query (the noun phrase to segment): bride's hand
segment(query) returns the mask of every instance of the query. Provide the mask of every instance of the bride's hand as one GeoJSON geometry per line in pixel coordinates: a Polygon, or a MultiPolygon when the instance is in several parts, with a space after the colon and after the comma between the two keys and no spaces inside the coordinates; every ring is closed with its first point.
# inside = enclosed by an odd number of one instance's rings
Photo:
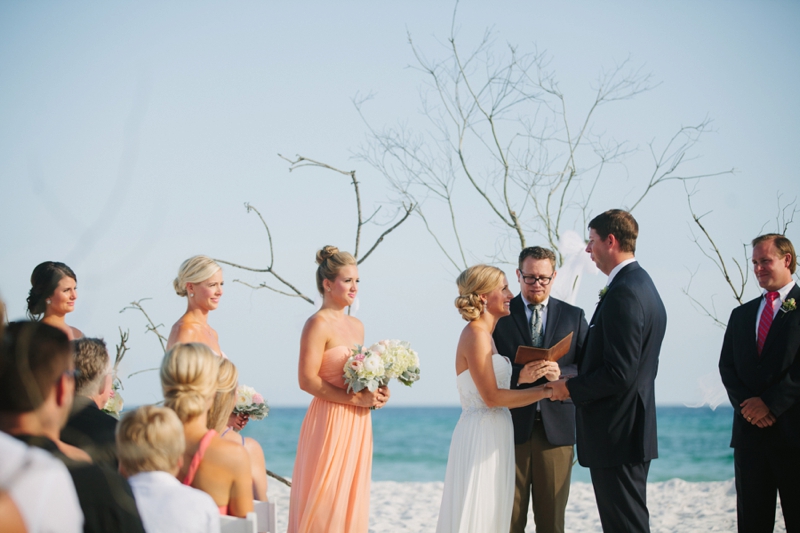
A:
{"type": "Polygon", "coordinates": [[[373,408],[377,408],[385,403],[379,399],[382,394],[379,388],[374,393],[365,388],[359,392],[353,395],[355,405],[360,407],[373,408]]]}
{"type": "Polygon", "coordinates": [[[544,376],[546,377],[548,381],[554,381],[560,378],[560,368],[556,362],[540,361],[534,361],[525,365],[521,371],[518,380],[518,384],[532,383],[544,376]]]}

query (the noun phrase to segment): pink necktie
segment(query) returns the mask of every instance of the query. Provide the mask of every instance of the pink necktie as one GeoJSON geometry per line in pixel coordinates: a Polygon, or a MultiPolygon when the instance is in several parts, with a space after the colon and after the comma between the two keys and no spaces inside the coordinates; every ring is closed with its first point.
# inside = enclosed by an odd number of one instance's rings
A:
{"type": "Polygon", "coordinates": [[[774,317],[773,301],[780,297],[778,291],[770,291],[765,294],[765,304],[759,322],[757,343],[759,356],[760,356],[767,336],[774,317]]]}

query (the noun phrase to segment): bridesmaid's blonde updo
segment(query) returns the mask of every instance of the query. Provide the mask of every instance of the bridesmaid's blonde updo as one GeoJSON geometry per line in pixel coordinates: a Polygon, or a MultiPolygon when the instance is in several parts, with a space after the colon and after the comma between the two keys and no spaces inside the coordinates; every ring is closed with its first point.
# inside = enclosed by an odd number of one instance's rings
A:
{"type": "Polygon", "coordinates": [[[328,245],[319,250],[316,255],[316,263],[319,265],[316,274],[317,289],[321,295],[324,291],[323,281],[327,279],[330,281],[334,281],[342,267],[350,265],[357,265],[355,258],[348,252],[340,252],[337,247],[328,245]]]}
{"type": "Polygon", "coordinates": [[[176,344],[164,357],[160,371],[160,375],[165,406],[171,408],[184,423],[208,411],[209,403],[216,393],[219,368],[219,359],[207,345],[200,343],[176,344]]]}
{"type": "Polygon", "coordinates": [[[179,296],[183,297],[187,296],[186,283],[200,283],[210,278],[221,269],[220,265],[216,263],[213,259],[203,255],[196,255],[184,261],[179,268],[178,275],[173,282],[174,289],[179,296]]]}
{"type": "Polygon", "coordinates": [[[219,361],[219,372],[217,382],[215,397],[207,419],[207,428],[215,430],[220,433],[225,430],[228,420],[236,405],[238,389],[238,371],[235,366],[229,359],[218,357],[219,361]]]}
{"type": "Polygon", "coordinates": [[[469,321],[476,320],[484,310],[484,304],[479,296],[487,294],[503,284],[505,273],[500,269],[491,265],[480,264],[468,268],[459,275],[456,281],[460,295],[455,300],[455,305],[464,320],[469,321]]]}

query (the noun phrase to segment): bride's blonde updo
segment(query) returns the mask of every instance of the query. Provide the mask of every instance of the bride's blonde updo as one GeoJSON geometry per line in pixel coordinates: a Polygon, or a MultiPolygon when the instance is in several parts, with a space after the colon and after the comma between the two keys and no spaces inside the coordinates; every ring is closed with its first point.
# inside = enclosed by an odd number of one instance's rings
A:
{"type": "Polygon", "coordinates": [[[316,255],[316,263],[319,265],[316,274],[317,289],[321,295],[324,291],[323,281],[326,279],[333,282],[343,266],[353,265],[357,265],[355,258],[348,252],[340,252],[337,247],[328,245],[319,250],[316,255]]]}
{"type": "Polygon", "coordinates": [[[228,420],[236,405],[238,388],[238,371],[235,366],[229,359],[218,357],[219,361],[219,372],[217,380],[216,392],[214,400],[207,419],[207,428],[221,432],[225,430],[228,420]]]}
{"type": "Polygon", "coordinates": [[[186,283],[199,283],[208,279],[221,270],[220,265],[210,258],[203,255],[196,255],[184,261],[179,268],[178,275],[173,282],[173,286],[177,294],[182,297],[187,296],[186,283]]]}
{"type": "Polygon", "coordinates": [[[207,345],[200,343],[176,344],[164,357],[160,371],[160,375],[165,406],[171,408],[184,423],[208,411],[209,407],[209,400],[216,394],[219,369],[219,359],[207,345]]]}
{"type": "Polygon", "coordinates": [[[460,295],[455,300],[455,305],[464,320],[469,321],[476,320],[484,310],[484,304],[479,296],[487,294],[503,284],[505,273],[500,269],[491,265],[480,264],[468,268],[459,275],[456,281],[460,295]]]}

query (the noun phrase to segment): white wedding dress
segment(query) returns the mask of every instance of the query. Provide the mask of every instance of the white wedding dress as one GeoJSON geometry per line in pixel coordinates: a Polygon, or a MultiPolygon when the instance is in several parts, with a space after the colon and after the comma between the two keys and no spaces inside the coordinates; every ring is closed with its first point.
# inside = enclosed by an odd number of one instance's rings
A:
{"type": "MultiPolygon", "coordinates": [[[[463,412],[454,431],[450,447],[442,500],[436,529],[436,533],[504,533],[509,530],[514,496],[515,456],[512,421],[509,410],[504,407],[490,408],[484,403],[468,369],[457,376],[457,385],[463,412]]],[[[509,359],[495,353],[492,360],[498,388],[509,389],[512,369],[509,359]]]]}

